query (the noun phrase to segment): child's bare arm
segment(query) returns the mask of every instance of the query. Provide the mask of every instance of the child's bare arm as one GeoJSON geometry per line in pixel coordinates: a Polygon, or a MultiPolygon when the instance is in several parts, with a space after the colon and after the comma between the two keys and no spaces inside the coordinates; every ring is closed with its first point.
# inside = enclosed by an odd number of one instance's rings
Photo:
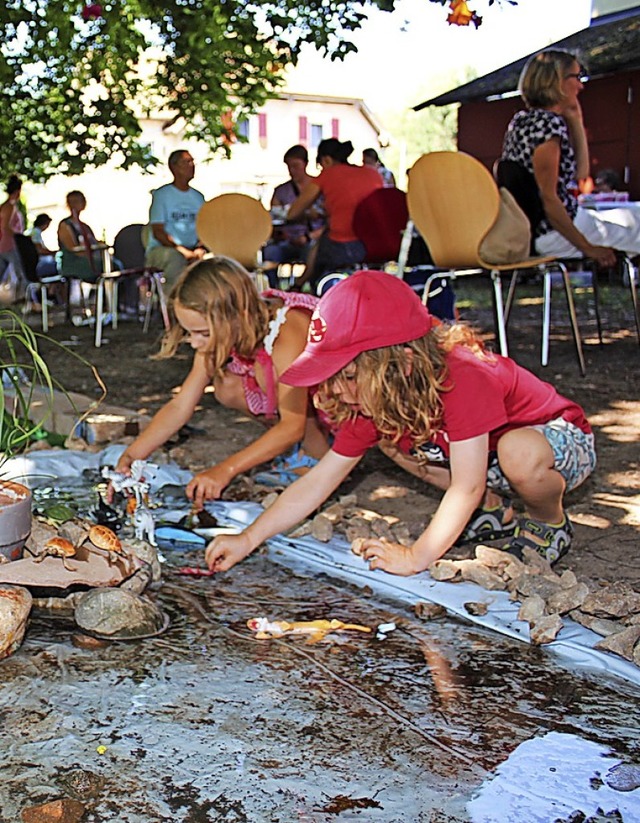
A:
{"type": "Polygon", "coordinates": [[[157,412],[149,425],[123,453],[116,467],[117,471],[128,472],[133,461],[139,459],[145,459],[189,421],[210,379],[207,371],[203,354],[195,354],[192,368],[177,394],[157,412]]]}
{"type": "Polygon", "coordinates": [[[205,552],[205,559],[209,567],[215,571],[226,571],[253,551],[267,539],[296,525],[322,504],[355,467],[361,458],[346,458],[330,450],[315,467],[285,490],[273,505],[268,508],[259,518],[239,535],[222,535],[216,538],[210,543],[205,552]]]}
{"type": "Polygon", "coordinates": [[[463,530],[475,508],[480,504],[486,485],[488,445],[488,434],[470,439],[451,443],[450,452],[451,482],[427,528],[410,548],[379,540],[366,540],[361,551],[362,556],[369,561],[371,569],[379,568],[392,573],[407,576],[424,570],[449,550],[463,530]]]}
{"type": "MultiPolygon", "coordinates": [[[[276,387],[279,420],[248,446],[212,467],[196,475],[187,488],[187,496],[194,501],[195,507],[201,507],[205,500],[217,498],[234,477],[278,456],[302,439],[305,432],[308,409],[308,389],[301,387],[291,387],[279,382],[276,387]]],[[[291,310],[274,346],[273,363],[277,375],[283,373],[305,347],[308,323],[308,313],[291,310]]]]}

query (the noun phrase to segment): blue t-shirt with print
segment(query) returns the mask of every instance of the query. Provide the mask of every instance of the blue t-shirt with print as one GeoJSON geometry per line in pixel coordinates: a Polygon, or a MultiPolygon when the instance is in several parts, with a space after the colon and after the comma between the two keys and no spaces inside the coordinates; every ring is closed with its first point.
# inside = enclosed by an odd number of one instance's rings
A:
{"type": "MultiPolygon", "coordinates": [[[[179,244],[191,249],[195,248],[198,244],[198,239],[196,231],[196,217],[205,200],[203,195],[192,187],[183,192],[172,184],[166,184],[153,192],[149,218],[150,224],[162,224],[166,232],[179,244]]],[[[146,251],[161,245],[151,234],[146,251]]]]}

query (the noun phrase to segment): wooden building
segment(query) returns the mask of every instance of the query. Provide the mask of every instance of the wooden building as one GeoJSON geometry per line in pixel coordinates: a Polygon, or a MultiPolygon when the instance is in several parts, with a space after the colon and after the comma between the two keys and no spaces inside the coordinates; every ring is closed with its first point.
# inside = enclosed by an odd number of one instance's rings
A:
{"type": "MultiPolygon", "coordinates": [[[[565,50],[575,53],[584,66],[589,79],[580,97],[590,146],[592,177],[599,169],[612,168],[620,175],[634,200],[640,200],[640,5],[595,18],[589,27],[546,47],[565,50]]],[[[458,148],[478,158],[490,169],[501,153],[503,137],[511,117],[524,105],[517,92],[518,78],[530,54],[511,64],[414,107],[416,111],[432,105],[460,104],[458,112],[458,148]]]]}

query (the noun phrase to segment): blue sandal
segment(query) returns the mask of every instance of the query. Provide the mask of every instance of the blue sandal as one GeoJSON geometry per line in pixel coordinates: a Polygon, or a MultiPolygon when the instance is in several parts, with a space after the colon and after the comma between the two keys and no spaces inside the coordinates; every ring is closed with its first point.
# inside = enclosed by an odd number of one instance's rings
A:
{"type": "Polygon", "coordinates": [[[279,486],[286,487],[302,476],[298,469],[310,469],[318,463],[317,459],[305,454],[300,444],[296,444],[290,454],[278,457],[273,461],[271,470],[260,472],[254,476],[255,482],[263,485],[275,487],[279,486]]]}

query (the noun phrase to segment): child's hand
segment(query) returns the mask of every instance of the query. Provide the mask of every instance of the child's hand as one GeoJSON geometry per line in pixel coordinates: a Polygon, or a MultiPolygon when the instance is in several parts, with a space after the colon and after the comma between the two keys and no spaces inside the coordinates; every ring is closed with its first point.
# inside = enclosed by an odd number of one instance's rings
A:
{"type": "Polygon", "coordinates": [[[237,535],[219,535],[208,545],[205,551],[205,561],[210,570],[215,572],[228,570],[251,553],[254,548],[245,533],[237,535]]]}
{"type": "Polygon", "coordinates": [[[233,478],[234,476],[232,472],[221,463],[196,475],[189,483],[186,488],[186,494],[189,499],[193,501],[195,510],[197,511],[201,510],[206,500],[219,498],[222,492],[233,478]]]}
{"type": "Polygon", "coordinates": [[[379,569],[402,576],[409,576],[423,570],[418,568],[411,548],[381,538],[370,538],[363,541],[358,552],[368,563],[371,570],[379,569]]]}

